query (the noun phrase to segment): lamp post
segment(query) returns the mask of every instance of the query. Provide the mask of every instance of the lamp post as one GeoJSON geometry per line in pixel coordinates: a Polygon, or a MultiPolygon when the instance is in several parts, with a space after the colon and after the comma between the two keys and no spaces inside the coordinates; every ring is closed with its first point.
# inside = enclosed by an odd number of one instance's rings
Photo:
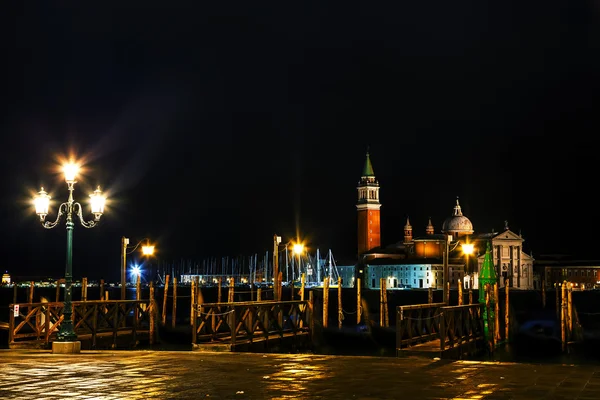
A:
{"type": "Polygon", "coordinates": [[[73,214],[77,216],[82,226],[86,228],[93,228],[97,225],[103,213],[106,200],[99,187],[90,195],[91,209],[94,219],[86,222],[83,217],[83,210],[81,204],[74,201],[73,196],[74,187],[79,167],[74,163],[69,163],[63,166],[63,170],[69,193],[68,200],[58,206],[58,215],[54,222],[44,220],[49,213],[50,197],[42,186],[34,200],[35,208],[44,229],[52,229],[59,225],[62,215],[66,216],[67,243],[66,260],[64,305],[62,313],[64,318],[60,324],[57,339],[58,344],[53,343],[53,352],[80,352],[80,342],[76,342],[77,336],[74,331],[72,316],[72,252],[74,221],[73,214]],[[74,341],[78,344],[70,344],[74,341]]]}
{"type": "Polygon", "coordinates": [[[142,246],[142,253],[145,257],[154,254],[155,246],[150,244],[147,238],[140,240],[135,246],[131,246],[131,250],[128,252],[128,247],[130,240],[126,237],[122,237],[121,242],[121,300],[126,300],[126,281],[127,275],[126,256],[136,251],[143,242],[146,244],[142,246]]]}
{"type": "Polygon", "coordinates": [[[278,301],[281,299],[281,283],[279,280],[279,245],[281,242],[281,237],[275,234],[273,238],[274,239],[273,262],[273,274],[274,294],[275,300],[278,301]]]}
{"type": "Polygon", "coordinates": [[[468,263],[468,256],[474,253],[474,245],[471,243],[462,243],[459,239],[450,250],[450,244],[453,239],[453,235],[446,235],[445,245],[443,257],[443,302],[449,305],[449,289],[448,285],[449,279],[449,255],[450,251],[454,251],[459,244],[463,252],[467,257],[467,265],[468,263]]]}

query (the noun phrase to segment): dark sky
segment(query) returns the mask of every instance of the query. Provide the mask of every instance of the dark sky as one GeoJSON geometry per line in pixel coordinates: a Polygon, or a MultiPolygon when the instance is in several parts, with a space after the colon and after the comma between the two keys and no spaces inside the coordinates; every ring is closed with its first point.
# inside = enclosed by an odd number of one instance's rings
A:
{"type": "Polygon", "coordinates": [[[515,232],[521,231],[532,254],[592,251],[598,241],[595,234],[599,220],[597,190],[600,89],[599,26],[600,7],[589,1],[358,2],[326,1],[310,2],[127,2],[113,7],[64,2],[18,4],[2,11],[2,96],[4,103],[1,124],[2,202],[0,212],[3,236],[0,268],[16,274],[64,274],[65,225],[49,231],[41,228],[28,200],[42,184],[58,200],[67,200],[66,184],[51,171],[58,157],[72,153],[85,158],[88,172],[76,186],[75,199],[84,203],[95,184],[104,187],[111,198],[100,227],[88,231],[78,225],[74,234],[74,275],[118,279],[120,237],[156,239],[161,260],[261,254],[271,249],[274,232],[289,240],[299,233],[312,249],[331,250],[339,260],[352,260],[356,251],[356,188],[368,146],[381,187],[383,244],[399,241],[408,214],[417,235],[422,233],[430,215],[437,230],[451,213],[457,195],[478,233],[502,229],[506,219],[515,232]]]}

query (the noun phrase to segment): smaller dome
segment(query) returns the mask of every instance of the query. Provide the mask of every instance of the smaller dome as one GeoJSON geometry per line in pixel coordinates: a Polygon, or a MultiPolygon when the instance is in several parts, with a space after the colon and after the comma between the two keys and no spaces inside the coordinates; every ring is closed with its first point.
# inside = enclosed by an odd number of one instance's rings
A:
{"type": "Polygon", "coordinates": [[[454,210],[453,215],[445,220],[442,226],[442,232],[445,233],[470,234],[474,233],[472,222],[467,218],[463,214],[457,198],[454,210]]]}

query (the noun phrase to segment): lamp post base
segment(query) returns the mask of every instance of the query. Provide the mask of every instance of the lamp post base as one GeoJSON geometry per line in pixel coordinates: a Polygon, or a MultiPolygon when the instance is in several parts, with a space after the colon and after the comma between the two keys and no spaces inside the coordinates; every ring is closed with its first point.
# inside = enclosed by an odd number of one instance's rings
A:
{"type": "Polygon", "coordinates": [[[63,341],[59,342],[55,340],[52,344],[52,354],[79,354],[81,351],[81,341],[63,341]]]}

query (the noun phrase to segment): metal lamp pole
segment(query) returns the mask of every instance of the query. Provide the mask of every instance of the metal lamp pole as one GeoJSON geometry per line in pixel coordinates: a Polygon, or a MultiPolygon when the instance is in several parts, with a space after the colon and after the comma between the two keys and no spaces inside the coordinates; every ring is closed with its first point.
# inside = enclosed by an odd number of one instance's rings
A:
{"type": "Polygon", "coordinates": [[[45,192],[43,186],[35,199],[36,212],[39,216],[43,227],[46,229],[51,229],[56,227],[60,221],[62,216],[66,215],[67,242],[66,255],[65,288],[63,314],[63,320],[60,324],[57,336],[57,341],[62,342],[71,342],[76,340],[77,336],[74,330],[72,318],[73,311],[72,304],[72,256],[73,234],[74,225],[73,218],[73,213],[78,217],[83,227],[88,228],[92,228],[97,225],[104,211],[105,199],[99,187],[90,195],[92,212],[95,220],[85,221],[83,217],[82,207],[79,203],[74,201],[73,195],[75,180],[78,170],[78,166],[72,163],[63,166],[66,182],[68,186],[69,194],[68,200],[59,206],[57,218],[54,222],[45,221],[49,208],[50,196],[45,192]]]}

